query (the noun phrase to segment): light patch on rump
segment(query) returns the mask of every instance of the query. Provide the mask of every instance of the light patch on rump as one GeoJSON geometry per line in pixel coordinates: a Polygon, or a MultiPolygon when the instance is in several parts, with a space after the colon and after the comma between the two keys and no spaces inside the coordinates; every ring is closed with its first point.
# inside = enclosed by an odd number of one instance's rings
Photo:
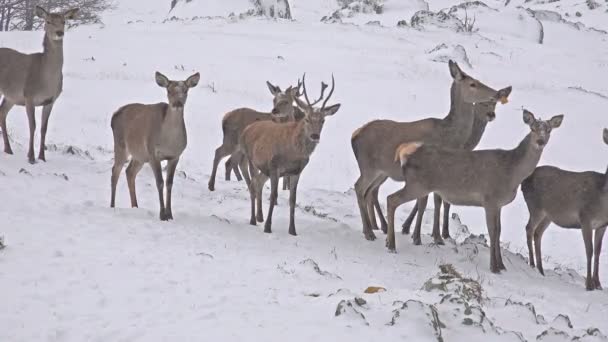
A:
{"type": "Polygon", "coordinates": [[[394,161],[400,161],[402,167],[406,164],[408,158],[420,148],[423,144],[422,142],[412,142],[410,143],[406,143],[399,145],[399,146],[396,151],[395,157],[394,161]]]}

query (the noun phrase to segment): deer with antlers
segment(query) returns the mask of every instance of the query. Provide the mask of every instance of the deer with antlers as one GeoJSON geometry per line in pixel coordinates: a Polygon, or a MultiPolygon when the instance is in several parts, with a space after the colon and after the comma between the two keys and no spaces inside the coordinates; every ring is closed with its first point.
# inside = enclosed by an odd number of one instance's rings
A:
{"type": "MultiPolygon", "coordinates": [[[[289,199],[290,213],[289,234],[296,235],[296,230],[294,220],[297,188],[301,173],[308,163],[311,156],[320,140],[320,136],[326,117],[334,115],[340,108],[341,104],[335,104],[327,107],[327,103],[332,96],[335,88],[335,81],[332,74],[332,87],[327,97],[320,108],[314,108],[315,102],[311,103],[307,94],[304,73],[303,80],[303,94],[306,102],[296,97],[296,103],[304,113],[304,119],[298,122],[278,123],[267,121],[256,122],[248,126],[243,132],[239,141],[239,147],[246,157],[242,159],[241,164],[248,162],[255,169],[260,171],[248,183],[251,201],[251,213],[250,224],[255,225],[257,221],[263,222],[262,203],[262,190],[266,180],[271,179],[271,199],[276,198],[277,194],[279,177],[289,176],[290,182],[290,192],[289,199]],[[256,215],[256,202],[257,204],[257,218],[256,215]]],[[[272,217],[276,201],[271,200],[266,221],[264,232],[271,233],[272,217]]],[[[245,179],[249,178],[247,167],[242,168],[245,179]]]]}

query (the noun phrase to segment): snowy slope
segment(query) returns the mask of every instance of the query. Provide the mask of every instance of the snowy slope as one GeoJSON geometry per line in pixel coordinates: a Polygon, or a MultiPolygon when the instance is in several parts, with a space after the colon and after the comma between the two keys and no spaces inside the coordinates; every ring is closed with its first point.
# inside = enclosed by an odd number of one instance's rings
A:
{"type": "MultiPolygon", "coordinates": [[[[443,57],[456,58],[471,75],[494,87],[514,86],[509,104],[498,108],[496,121],[489,125],[480,148],[513,148],[527,132],[520,115],[523,106],[544,117],[564,112],[565,122],[553,135],[540,163],[578,170],[604,171],[607,146],[601,142],[601,129],[608,126],[605,108],[608,45],[602,33],[577,29],[566,23],[543,20],[544,44],[536,43],[520,23],[515,5],[487,4],[501,12],[479,11],[479,32],[467,34],[434,27],[419,29],[393,27],[393,18],[411,19],[411,6],[386,0],[386,15],[376,15],[385,27],[325,24],[318,21],[338,8],[329,1],[293,1],[295,21],[235,20],[162,21],[170,17],[168,1],[125,0],[107,16],[105,27],[80,27],[66,33],[65,89],[50,118],[48,162],[29,165],[26,160],[27,124],[23,108],[12,109],[8,120],[15,156],[0,154],[1,234],[8,245],[0,254],[0,341],[61,341],[270,340],[337,340],[368,341],[385,337],[436,340],[438,330],[431,328],[435,311],[442,322],[445,341],[534,340],[545,331],[544,340],[607,340],[597,336],[582,337],[591,326],[608,335],[606,292],[584,292],[583,279],[585,260],[581,233],[551,227],[544,238],[547,277],[539,276],[517,253],[526,254],[524,227],[528,214],[520,195],[503,212],[503,241],[508,271],[500,275],[489,274],[487,248],[482,241],[455,242],[442,247],[431,246],[427,235],[419,248],[412,245],[409,236],[397,236],[398,254],[387,254],[382,237],[374,242],[364,241],[352,186],[359,173],[348,141],[353,130],[376,117],[408,121],[448,113],[450,77],[443,57]],[[299,237],[288,236],[287,193],[281,193],[272,236],[248,225],[248,196],[244,183],[222,181],[222,163],[215,192],[206,190],[214,150],[221,142],[220,118],[226,111],[243,106],[269,111],[272,102],[264,83],[266,79],[284,86],[295,83],[304,71],[313,91],[334,72],[337,86],[334,100],[343,104],[339,113],[327,120],[321,141],[300,181],[296,221],[299,237]],[[137,179],[140,209],[130,209],[124,176],[119,181],[118,209],[109,209],[109,182],[112,157],[111,115],[119,106],[131,102],[157,102],[165,99],[164,91],[153,82],[156,69],[177,80],[200,70],[202,82],[191,91],[186,108],[189,144],[179,164],[174,193],[174,222],[158,222],[156,192],[151,172],[146,166],[137,179]],[[475,312],[472,325],[463,324],[462,302],[439,303],[441,291],[424,285],[446,263],[452,263],[458,271],[482,285],[484,300],[465,299],[485,313],[475,312]],[[386,293],[363,294],[367,286],[385,286],[386,293]],[[472,66],[466,68],[456,51],[465,50],[472,66]],[[439,52],[428,52],[444,42],[449,47],[439,52]],[[63,153],[68,146],[76,147],[76,155],[63,153]],[[353,298],[362,297],[367,303],[360,307],[353,298]],[[343,315],[334,316],[342,300],[343,315]],[[565,319],[555,317],[568,314],[572,329],[565,319]]],[[[0,34],[0,45],[32,52],[41,49],[41,32],[0,34]]],[[[485,220],[480,208],[453,208],[473,234],[485,233],[485,220]]],[[[229,1],[213,15],[226,15],[241,2],[229,1]]],[[[608,257],[603,256],[600,277],[608,285],[608,257]]],[[[457,2],[430,2],[431,11],[449,8],[457,2]]],[[[381,199],[400,186],[387,181],[381,199]]],[[[410,204],[399,209],[399,222],[409,213],[410,204]]],[[[424,232],[430,232],[431,213],[426,214],[424,232]]],[[[459,294],[448,285],[445,293],[459,294]]]]}

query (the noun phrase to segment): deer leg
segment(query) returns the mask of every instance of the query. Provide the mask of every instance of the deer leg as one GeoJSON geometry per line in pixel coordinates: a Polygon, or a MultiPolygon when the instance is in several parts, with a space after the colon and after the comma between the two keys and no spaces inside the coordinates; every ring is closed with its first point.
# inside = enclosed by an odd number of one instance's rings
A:
{"type": "MultiPolygon", "coordinates": [[[[256,181],[255,177],[251,180],[249,176],[249,172],[248,168],[243,169],[244,173],[246,182],[250,195],[251,212],[250,219],[250,225],[256,226],[257,225],[257,221],[255,216],[256,200],[256,196],[255,187],[256,189],[255,181],[256,181]]],[[[243,163],[243,161],[240,162],[243,163]]]]}
{"type": "Polygon", "coordinates": [[[230,156],[226,161],[224,165],[225,165],[225,179],[226,181],[230,181],[231,179],[231,172],[233,167],[232,164],[232,156],[230,156]]]}
{"type": "Polygon", "coordinates": [[[115,153],[114,160],[114,164],[112,169],[111,182],[111,200],[110,207],[113,208],[115,207],[115,203],[116,191],[118,180],[121,172],[127,159],[127,154],[124,148],[115,143],[114,151],[115,153]]]}
{"type": "Polygon", "coordinates": [[[136,176],[143,166],[144,164],[134,159],[133,158],[127,167],[126,172],[127,183],[128,185],[131,202],[131,206],[134,208],[138,207],[137,199],[135,187],[135,182],[136,176]]]}
{"type": "Polygon", "coordinates": [[[534,247],[533,247],[535,232],[537,228],[544,218],[544,215],[539,212],[533,211],[529,209],[530,213],[529,219],[525,229],[526,233],[527,246],[529,254],[529,264],[531,267],[535,267],[534,252],[534,247]]]}
{"type": "Polygon", "coordinates": [[[414,245],[421,245],[421,226],[422,222],[423,214],[426,208],[428,201],[428,196],[424,196],[422,197],[417,199],[416,204],[418,212],[416,220],[416,223],[414,231],[412,235],[412,237],[414,245]]]}
{"type": "Polygon", "coordinates": [[[547,218],[543,218],[534,230],[533,238],[534,244],[534,248],[536,260],[537,268],[540,274],[544,276],[544,271],[542,263],[542,247],[541,249],[542,241],[542,236],[550,224],[552,222],[547,218]]]}
{"type": "Polygon", "coordinates": [[[501,230],[501,207],[500,209],[499,207],[498,212],[496,219],[496,235],[495,239],[496,239],[495,249],[494,251],[496,254],[497,265],[500,270],[506,270],[506,268],[503,262],[502,257],[500,242],[501,230]]]}
{"type": "Polygon", "coordinates": [[[379,188],[384,181],[385,181],[387,177],[381,176],[376,178],[367,192],[365,196],[366,200],[369,220],[371,229],[374,230],[378,230],[379,228],[376,221],[375,208],[378,208],[378,216],[381,217],[385,215],[382,213],[378,198],[379,188]]]}
{"type": "Polygon", "coordinates": [[[409,215],[404,222],[402,226],[402,234],[409,234],[410,232],[411,225],[418,212],[418,207],[417,202],[416,202],[409,215]]]}
{"type": "Polygon", "coordinates": [[[357,180],[354,185],[355,191],[357,198],[357,202],[360,212],[362,223],[363,233],[366,239],[372,241],[376,239],[376,237],[370,227],[368,214],[367,207],[367,203],[365,200],[365,193],[371,185],[373,180],[367,175],[362,174],[357,180]]]}
{"type": "Polygon", "coordinates": [[[487,227],[490,240],[490,268],[491,272],[499,274],[500,270],[497,264],[496,255],[494,251],[496,243],[496,227],[498,212],[499,212],[497,208],[485,208],[486,220],[487,227]]]}
{"type": "Polygon", "coordinates": [[[380,221],[380,227],[383,233],[387,234],[388,224],[382,212],[382,210],[381,206],[379,202],[379,187],[375,189],[372,195],[373,197],[373,206],[377,212],[378,213],[378,217],[380,221]]]}
{"type": "MultiPolygon", "coordinates": [[[[264,220],[263,212],[262,207],[262,199],[263,189],[264,185],[269,178],[268,176],[261,172],[259,172],[255,177],[255,187],[256,203],[257,209],[256,218],[258,222],[263,222],[264,220]]],[[[271,196],[272,199],[272,193],[271,196]]]]}
{"type": "Polygon", "coordinates": [[[594,290],[594,283],[592,279],[592,268],[593,246],[592,236],[593,232],[592,227],[588,224],[582,224],[582,233],[585,246],[587,262],[587,266],[586,289],[589,290],[594,290]]]}
{"type": "Polygon", "coordinates": [[[594,241],[594,264],[593,281],[595,289],[600,290],[602,289],[601,284],[599,278],[599,264],[601,252],[602,244],[603,237],[607,227],[602,227],[595,230],[595,234],[594,241]]]}
{"type": "Polygon", "coordinates": [[[34,151],[34,138],[36,126],[35,115],[35,107],[31,100],[26,100],[26,109],[29,127],[29,131],[30,135],[29,142],[28,155],[27,153],[29,164],[35,164],[34,151]]]}
{"type": "Polygon", "coordinates": [[[451,204],[445,201],[441,201],[443,202],[443,210],[444,208],[443,215],[442,238],[445,239],[449,239],[451,238],[449,230],[450,214],[450,212],[451,204]]]}
{"type": "Polygon", "coordinates": [[[221,160],[222,159],[232,153],[232,149],[228,146],[224,144],[221,145],[221,146],[216,149],[214,158],[212,171],[208,185],[208,189],[211,191],[215,191],[215,181],[217,170],[218,165],[221,160]]]}
{"type": "Polygon", "coordinates": [[[231,162],[232,167],[232,171],[233,171],[237,179],[237,181],[242,181],[243,179],[241,172],[239,169],[239,164],[237,163],[233,163],[231,162]]]}
{"type": "Polygon", "coordinates": [[[6,121],[9,112],[14,105],[14,104],[9,101],[5,96],[0,105],[0,128],[2,129],[2,133],[4,145],[4,152],[8,154],[13,154],[13,152],[10,145],[7,128],[6,121]]]}
{"type": "Polygon", "coordinates": [[[152,168],[155,178],[158,192],[159,200],[159,206],[160,208],[159,213],[159,217],[161,221],[167,221],[168,219],[166,213],[166,209],[164,199],[164,182],[162,172],[161,162],[158,160],[153,160],[149,162],[152,168]]]}
{"type": "Polygon", "coordinates": [[[246,184],[248,188],[250,187],[252,180],[249,170],[249,164],[247,159],[243,155],[240,160],[238,160],[239,167],[243,172],[243,176],[246,184]]]}
{"type": "MultiPolygon", "coordinates": [[[[279,178],[277,170],[273,169],[270,173],[271,187],[271,198],[275,197],[278,191],[278,184],[279,178]]],[[[269,209],[266,220],[265,225],[264,233],[271,233],[272,218],[275,205],[275,201],[271,199],[269,209]]]]}
{"type": "Polygon", "coordinates": [[[169,221],[173,219],[172,212],[172,188],[175,174],[177,165],[179,161],[179,157],[168,161],[167,166],[166,190],[166,206],[165,211],[166,217],[169,221]]]}
{"type": "Polygon", "coordinates": [[[38,159],[46,162],[45,155],[45,143],[47,130],[48,126],[48,122],[54,103],[54,102],[44,106],[42,110],[41,127],[40,147],[38,159]]]}
{"type": "MultiPolygon", "coordinates": [[[[434,208],[433,227],[433,231],[432,235],[435,244],[439,245],[443,245],[445,244],[439,229],[440,224],[441,210],[442,202],[444,205],[444,213],[448,211],[449,205],[445,205],[448,203],[443,202],[442,198],[435,192],[433,196],[434,202],[434,208]]],[[[444,217],[444,223],[446,222],[444,217]]],[[[449,238],[449,231],[448,236],[449,238]]]]}
{"type": "Polygon", "coordinates": [[[388,232],[387,234],[386,245],[391,253],[396,251],[394,224],[395,212],[398,207],[402,204],[411,201],[420,197],[425,196],[425,191],[414,185],[410,185],[406,184],[404,188],[392,194],[387,197],[388,232]]]}
{"type": "Polygon", "coordinates": [[[289,188],[290,194],[289,199],[290,211],[290,215],[289,234],[295,236],[296,236],[295,221],[295,211],[296,203],[297,189],[300,175],[289,176],[289,188]]]}

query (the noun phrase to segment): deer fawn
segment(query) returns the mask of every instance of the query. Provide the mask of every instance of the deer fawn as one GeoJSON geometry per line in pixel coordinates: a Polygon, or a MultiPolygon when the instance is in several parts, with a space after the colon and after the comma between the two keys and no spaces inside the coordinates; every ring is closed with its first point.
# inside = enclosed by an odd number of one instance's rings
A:
{"type": "MultiPolygon", "coordinates": [[[[548,121],[538,120],[529,111],[523,110],[523,121],[530,127],[530,132],[515,149],[509,150],[494,149],[490,150],[467,151],[460,149],[448,149],[437,146],[425,145],[421,142],[404,143],[397,148],[395,160],[400,163],[406,184],[404,188],[388,196],[387,200],[388,226],[387,246],[390,251],[395,251],[394,217],[396,208],[402,204],[415,199],[420,199],[432,192],[439,194],[443,200],[454,205],[484,207],[490,240],[490,270],[495,273],[505,269],[500,250],[501,221],[500,220],[501,208],[514,200],[519,184],[533,172],[550,137],[551,131],[561,125],[563,115],[555,116],[548,121]]],[[[421,199],[421,211],[425,210],[426,200],[421,199]]]]}
{"type": "Polygon", "coordinates": [[[135,178],[145,163],[149,163],[155,176],[160,206],[160,220],[173,220],[171,201],[172,186],[176,168],[180,157],[187,145],[187,134],[184,119],[184,108],[187,98],[189,89],[195,87],[201,78],[198,72],[183,81],[173,81],[157,71],[156,76],[156,82],[159,86],[167,89],[168,103],[146,104],[133,103],[124,106],[114,113],[111,123],[114,139],[114,163],[111,180],[111,207],[115,206],[116,185],[121,171],[130,154],[131,160],[126,170],[126,174],[132,207],[138,207],[135,188],[135,178]],[[167,160],[166,205],[163,199],[163,180],[161,162],[167,160]]]}
{"type": "MultiPolygon", "coordinates": [[[[602,241],[608,222],[608,170],[604,174],[590,171],[586,172],[572,172],[549,166],[542,166],[535,169],[533,174],[524,181],[521,187],[530,215],[526,230],[530,266],[534,266],[534,251],[536,256],[536,265],[540,273],[544,275],[542,263],[541,244],[543,234],[551,222],[563,228],[581,229],[585,246],[587,261],[586,290],[602,289],[599,278],[599,262],[602,245],[602,241]],[[592,256],[594,256],[593,274],[591,268],[592,256]],[[595,229],[595,239],[591,238],[595,229]]],[[[603,141],[608,145],[608,129],[603,129],[603,141]]]]}
{"type": "MultiPolygon", "coordinates": [[[[289,198],[290,214],[289,234],[296,235],[296,230],[294,221],[297,187],[301,173],[308,163],[310,157],[320,140],[320,135],[325,121],[325,117],[333,115],[338,111],[341,105],[337,104],[327,107],[327,103],[331,97],[335,88],[335,82],[332,74],[332,86],[329,94],[320,108],[314,108],[308,97],[306,87],[304,74],[303,81],[303,93],[306,103],[296,97],[295,100],[304,113],[306,118],[298,122],[278,123],[270,121],[259,121],[248,126],[243,132],[239,141],[240,148],[249,163],[256,169],[260,171],[248,182],[251,201],[251,213],[250,224],[256,225],[256,200],[257,202],[257,221],[263,221],[262,204],[262,190],[266,181],[270,178],[271,182],[271,199],[275,199],[278,191],[278,181],[280,176],[288,176],[290,180],[290,194],[289,198]]],[[[265,224],[264,232],[270,233],[271,229],[273,212],[276,201],[271,200],[265,224]]],[[[246,166],[242,170],[246,181],[250,177],[246,166]]]]}
{"type": "Polygon", "coordinates": [[[35,14],[46,21],[44,27],[43,53],[25,54],[6,48],[0,48],[0,94],[4,95],[0,108],[0,123],[4,144],[4,153],[13,154],[8,135],[6,120],[9,112],[14,105],[25,106],[28,119],[30,135],[28,153],[28,159],[31,164],[35,163],[34,152],[34,137],[36,125],[35,118],[35,106],[43,106],[40,144],[39,159],[45,161],[45,142],[48,122],[54,103],[62,92],[63,42],[66,21],[75,18],[78,8],[72,9],[62,13],[50,13],[36,5],[35,14]]]}
{"type": "Polygon", "coordinates": [[[258,121],[274,121],[281,122],[296,121],[296,118],[302,118],[302,113],[292,104],[299,95],[300,81],[297,88],[290,87],[284,92],[278,87],[267,81],[267,86],[274,97],[272,111],[268,113],[264,112],[259,112],[249,108],[240,108],[227,113],[222,120],[222,128],[224,136],[222,145],[216,149],[215,154],[212,171],[209,182],[208,187],[210,191],[215,191],[215,181],[218,165],[223,157],[230,156],[226,164],[226,180],[229,180],[231,171],[234,171],[238,180],[241,180],[240,172],[238,171],[240,156],[237,151],[238,139],[245,128],[251,124],[258,121]]]}
{"type": "Polygon", "coordinates": [[[463,72],[455,62],[449,60],[449,68],[453,81],[451,88],[451,106],[450,111],[444,119],[430,118],[412,122],[397,122],[390,120],[376,120],[368,123],[354,132],[351,139],[351,143],[361,174],[354,185],[363,226],[363,232],[366,239],[373,241],[376,237],[372,230],[377,228],[375,220],[374,207],[378,212],[384,232],[387,225],[382,214],[378,200],[378,191],[381,184],[388,178],[398,181],[403,181],[403,176],[398,163],[394,159],[394,153],[398,146],[406,142],[423,141],[430,143],[459,148],[468,140],[471,135],[473,123],[473,103],[492,101],[496,102],[511,91],[511,86],[498,91],[491,88],[463,72]]]}
{"type": "MultiPolygon", "coordinates": [[[[486,101],[488,102],[476,103],[473,108],[474,112],[474,118],[471,135],[466,143],[462,147],[466,150],[473,150],[480,141],[487,124],[496,118],[495,110],[497,101],[486,101]]],[[[443,239],[450,238],[449,229],[449,222],[450,204],[442,201],[440,195],[434,194],[434,215],[432,236],[436,244],[443,245],[443,239]],[[443,225],[442,232],[439,231],[440,211],[442,203],[444,207],[443,216],[443,225]]],[[[420,230],[422,219],[424,213],[418,210],[419,201],[417,201],[410,214],[402,225],[402,234],[409,234],[410,227],[413,219],[417,217],[415,229],[420,230]]],[[[512,88],[506,88],[500,102],[506,102],[512,88]]],[[[415,239],[414,244],[418,245],[422,243],[420,239],[415,239]]]]}

